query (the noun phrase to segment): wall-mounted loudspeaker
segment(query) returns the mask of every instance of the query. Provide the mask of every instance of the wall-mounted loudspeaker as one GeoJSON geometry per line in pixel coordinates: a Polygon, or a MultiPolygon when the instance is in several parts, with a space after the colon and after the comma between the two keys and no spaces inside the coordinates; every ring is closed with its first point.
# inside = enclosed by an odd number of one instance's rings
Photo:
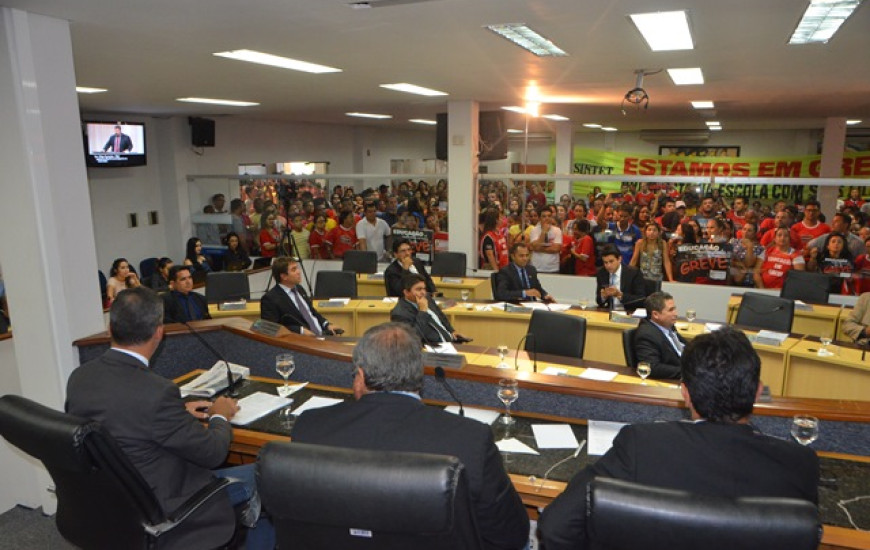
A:
{"type": "Polygon", "coordinates": [[[215,147],[215,120],[196,117],[189,117],[189,121],[191,128],[191,139],[193,147],[215,147]]]}
{"type": "MultiPolygon", "coordinates": [[[[480,111],[479,116],[479,147],[478,152],[480,161],[500,160],[507,158],[507,128],[503,111],[480,111]]],[[[437,126],[436,131],[436,158],[440,160],[448,160],[448,113],[441,113],[436,115],[437,126]]]]}

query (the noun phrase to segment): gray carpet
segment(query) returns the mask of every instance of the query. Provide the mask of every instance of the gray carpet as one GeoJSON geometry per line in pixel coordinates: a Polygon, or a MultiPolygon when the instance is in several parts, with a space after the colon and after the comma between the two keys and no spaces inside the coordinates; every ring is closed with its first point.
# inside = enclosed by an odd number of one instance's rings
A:
{"type": "Polygon", "coordinates": [[[64,540],[58,532],[53,517],[44,516],[41,508],[34,510],[18,506],[0,515],[0,550],[71,550],[76,548],[64,540]]]}

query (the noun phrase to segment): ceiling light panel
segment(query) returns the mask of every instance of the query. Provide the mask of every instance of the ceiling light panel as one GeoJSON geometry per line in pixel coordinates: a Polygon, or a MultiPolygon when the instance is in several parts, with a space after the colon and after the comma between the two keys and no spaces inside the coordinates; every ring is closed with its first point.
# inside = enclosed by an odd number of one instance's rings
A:
{"type": "Polygon", "coordinates": [[[233,51],[219,52],[212,54],[221,57],[282,68],[316,74],[342,72],[341,69],[326,66],[251,50],[243,49],[233,51]]]}
{"type": "Polygon", "coordinates": [[[379,119],[389,119],[393,118],[392,115],[380,114],[373,113],[351,112],[346,113],[347,116],[364,118],[379,119]]]}
{"type": "Polygon", "coordinates": [[[76,86],[76,92],[78,93],[91,94],[107,92],[107,89],[90,87],[76,86]]]}
{"type": "Polygon", "coordinates": [[[395,83],[393,84],[381,84],[380,87],[386,89],[430,97],[439,96],[444,96],[448,95],[447,93],[432,89],[407,83],[395,83]]]}
{"type": "Polygon", "coordinates": [[[599,129],[603,126],[601,124],[593,123],[583,123],[582,126],[589,128],[595,129],[599,129]]]}
{"type": "Polygon", "coordinates": [[[704,84],[704,78],[701,68],[677,68],[673,69],[667,69],[668,73],[675,85],[697,85],[704,84]]]}
{"type": "Polygon", "coordinates": [[[789,44],[826,43],[830,40],[840,27],[861,3],[862,0],[812,0],[789,40],[789,44]]]}
{"type": "Polygon", "coordinates": [[[177,98],[177,101],[193,103],[198,103],[216,105],[220,105],[242,107],[256,106],[260,103],[243,101],[208,98],[190,97],[184,98],[177,98]]]}
{"type": "Polygon", "coordinates": [[[679,11],[661,12],[638,14],[631,14],[629,17],[643,37],[652,51],[665,51],[688,50],[694,49],[694,43],[688,23],[687,11],[681,10],[679,11]]]}
{"type": "Polygon", "coordinates": [[[696,109],[714,109],[714,101],[704,101],[691,101],[692,107],[696,109]]]}
{"type": "Polygon", "coordinates": [[[601,130],[603,131],[610,132],[614,132],[618,131],[618,129],[614,127],[602,127],[601,130]]]}
{"type": "Polygon", "coordinates": [[[437,125],[437,121],[436,120],[426,119],[409,119],[409,122],[426,125],[437,125]]]}
{"type": "Polygon", "coordinates": [[[515,106],[503,106],[502,109],[505,110],[522,114],[524,114],[528,111],[523,107],[515,106]]]}
{"type": "Polygon", "coordinates": [[[848,120],[847,119],[846,124],[851,126],[860,124],[862,121],[863,120],[855,119],[851,119],[853,120],[848,120]]]}
{"type": "Polygon", "coordinates": [[[544,37],[522,23],[506,24],[487,25],[486,28],[504,38],[540,57],[549,56],[567,56],[568,54],[544,37]]]}
{"type": "Polygon", "coordinates": [[[567,121],[571,119],[569,118],[561,115],[555,114],[550,114],[546,115],[542,115],[542,117],[548,119],[556,121],[567,121]]]}

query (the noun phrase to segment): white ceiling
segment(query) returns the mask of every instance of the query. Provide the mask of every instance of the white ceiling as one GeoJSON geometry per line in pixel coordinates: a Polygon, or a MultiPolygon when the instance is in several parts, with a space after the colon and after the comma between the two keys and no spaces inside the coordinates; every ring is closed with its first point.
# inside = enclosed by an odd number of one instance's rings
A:
{"type": "MultiPolygon", "coordinates": [[[[78,85],[108,88],[109,93],[79,96],[82,111],[125,114],[222,116],[233,115],[277,120],[410,127],[409,118],[430,118],[446,110],[447,100],[477,99],[483,111],[522,103],[527,83],[535,80],[543,93],[576,97],[576,103],[545,105],[541,111],[569,116],[576,127],[587,121],[614,126],[623,131],[646,129],[703,129],[705,117],[691,108],[689,100],[714,100],[717,106],[715,116],[727,129],[822,129],[826,117],[858,118],[870,127],[870,7],[866,1],[827,45],[787,46],[787,40],[808,1],[804,0],[387,0],[394,5],[361,10],[349,8],[347,0],[2,0],[1,5],[70,20],[78,85]],[[629,13],[687,8],[697,48],[691,51],[652,53],[628,20],[629,13]],[[651,97],[647,112],[620,113],[620,100],[635,83],[634,70],[702,66],[707,83],[702,86],[675,87],[666,73],[647,77],[643,85],[651,97]],[[569,53],[567,58],[538,58],[483,28],[485,24],[524,22],[569,53]],[[245,48],[342,68],[342,73],[314,75],[217,58],[211,53],[245,48]],[[449,92],[448,98],[425,98],[378,88],[379,83],[408,82],[449,92]],[[260,102],[258,107],[240,108],[191,105],[174,100],[186,95],[260,102]],[[344,116],[349,110],[393,114],[393,121],[369,122],[344,116]]],[[[546,130],[547,121],[538,121],[531,129],[546,130]]]]}

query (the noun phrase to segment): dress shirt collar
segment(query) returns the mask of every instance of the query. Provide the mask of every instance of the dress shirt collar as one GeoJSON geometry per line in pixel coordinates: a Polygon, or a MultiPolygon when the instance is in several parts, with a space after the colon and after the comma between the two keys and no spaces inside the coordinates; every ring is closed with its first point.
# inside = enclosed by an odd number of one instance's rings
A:
{"type": "Polygon", "coordinates": [[[140,361],[145,367],[149,367],[149,362],[147,358],[140,354],[130,350],[122,348],[116,347],[111,347],[112,350],[119,352],[134,358],[140,361]]]}

